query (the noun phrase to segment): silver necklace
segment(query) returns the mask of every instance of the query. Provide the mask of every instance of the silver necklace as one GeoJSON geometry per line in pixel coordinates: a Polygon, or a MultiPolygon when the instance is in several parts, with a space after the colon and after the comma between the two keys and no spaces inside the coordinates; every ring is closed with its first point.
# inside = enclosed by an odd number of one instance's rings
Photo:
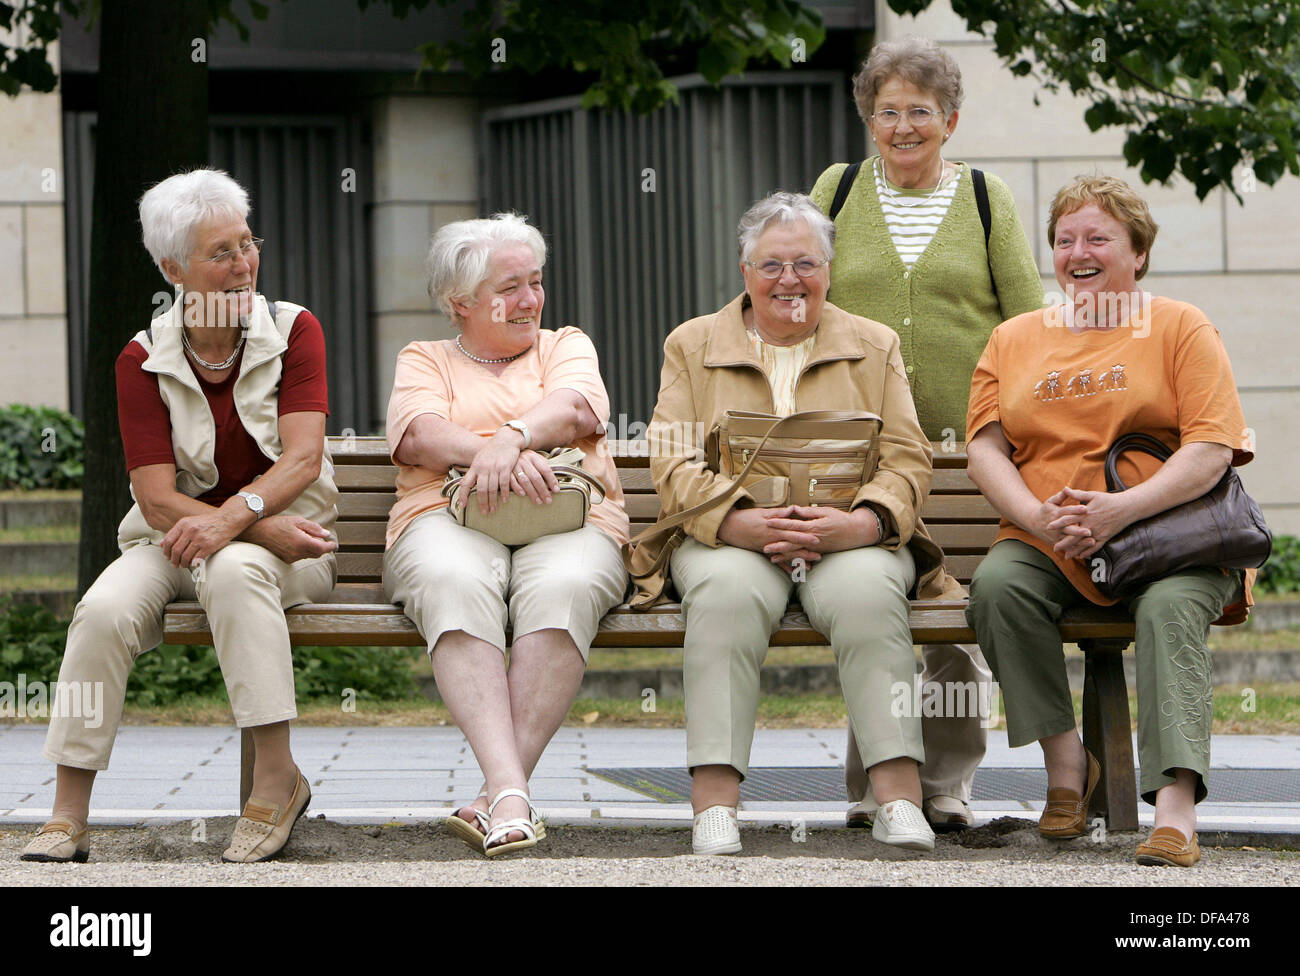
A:
{"type": "Polygon", "coordinates": [[[944,186],[948,178],[945,161],[940,155],[940,173],[937,184],[930,194],[923,198],[917,197],[900,197],[890,183],[883,167],[883,162],[877,159],[877,164],[880,168],[881,182],[892,202],[899,205],[907,207],[919,206],[930,201],[944,186]]]}
{"type": "Polygon", "coordinates": [[[182,337],[184,348],[198,365],[209,370],[218,371],[226,369],[233,365],[241,350],[245,340],[245,336],[242,331],[232,354],[224,361],[218,364],[210,363],[200,357],[190,343],[187,332],[182,326],[182,337]]]}
{"type": "Polygon", "coordinates": [[[507,357],[492,359],[478,357],[468,352],[462,344],[459,334],[455,339],[455,342],[460,351],[467,357],[476,362],[482,364],[498,364],[507,363],[517,359],[526,354],[533,347],[531,346],[521,352],[507,357]]]}

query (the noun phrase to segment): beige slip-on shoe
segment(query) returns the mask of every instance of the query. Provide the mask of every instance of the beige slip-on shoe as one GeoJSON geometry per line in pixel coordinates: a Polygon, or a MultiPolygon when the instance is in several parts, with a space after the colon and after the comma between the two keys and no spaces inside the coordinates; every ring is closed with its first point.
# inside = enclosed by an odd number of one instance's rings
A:
{"type": "Polygon", "coordinates": [[[58,863],[74,862],[83,863],[88,860],[88,832],[85,824],[77,824],[65,818],[56,818],[45,823],[24,849],[20,859],[24,861],[58,863]]]}
{"type": "Polygon", "coordinates": [[[222,860],[231,863],[249,863],[265,861],[277,856],[287,843],[296,822],[306,810],[311,798],[311,791],[305,778],[299,770],[298,782],[287,806],[283,808],[252,797],[248,801],[235,827],[229,848],[222,854],[222,860]]]}

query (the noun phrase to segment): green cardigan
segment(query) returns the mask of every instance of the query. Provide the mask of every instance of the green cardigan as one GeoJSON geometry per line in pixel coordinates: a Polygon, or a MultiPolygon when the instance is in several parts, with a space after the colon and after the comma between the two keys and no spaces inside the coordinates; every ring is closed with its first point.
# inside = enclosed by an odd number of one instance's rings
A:
{"type": "MultiPolygon", "coordinates": [[[[1043,306],[1044,289],[1009,188],[997,176],[986,174],[992,220],[987,252],[968,165],[961,163],[962,176],[950,208],[931,242],[909,271],[900,260],[882,214],[873,176],[874,157],[865,161],[837,219],[836,245],[828,300],[844,310],[881,322],[898,333],[921,428],[931,440],[965,439],[965,421],[972,373],[993,329],[1003,321],[1043,306]],[[990,278],[990,266],[998,284],[995,295],[990,278]]],[[[846,164],[835,164],[820,175],[810,195],[824,213],[828,211],[846,164]]]]}

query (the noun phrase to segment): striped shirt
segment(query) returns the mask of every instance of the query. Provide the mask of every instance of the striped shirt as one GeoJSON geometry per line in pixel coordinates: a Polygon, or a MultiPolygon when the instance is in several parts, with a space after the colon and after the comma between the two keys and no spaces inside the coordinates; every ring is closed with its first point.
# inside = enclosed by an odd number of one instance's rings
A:
{"type": "Polygon", "coordinates": [[[910,268],[925,250],[942,222],[953,200],[961,175],[961,170],[947,180],[937,192],[933,189],[907,189],[896,187],[886,181],[882,168],[877,160],[874,169],[877,193],[885,221],[898,254],[904,265],[910,268]]]}

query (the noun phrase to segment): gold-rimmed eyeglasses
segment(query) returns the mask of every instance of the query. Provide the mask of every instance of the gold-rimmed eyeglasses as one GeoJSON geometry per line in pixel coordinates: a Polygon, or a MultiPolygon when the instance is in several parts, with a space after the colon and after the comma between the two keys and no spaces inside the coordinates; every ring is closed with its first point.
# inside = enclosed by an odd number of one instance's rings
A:
{"type": "Polygon", "coordinates": [[[790,266],[798,277],[805,278],[810,277],[823,266],[828,263],[827,259],[816,260],[809,258],[803,258],[796,261],[781,262],[774,259],[769,259],[758,262],[749,261],[745,262],[762,277],[768,279],[775,279],[781,276],[786,266],[790,266]]]}
{"type": "MultiPolygon", "coordinates": [[[[906,114],[911,125],[917,128],[924,128],[943,116],[943,112],[919,106],[908,109],[906,114]]],[[[902,114],[898,110],[886,109],[875,113],[870,117],[879,125],[885,128],[895,128],[901,120],[902,114]]]]}
{"type": "Polygon", "coordinates": [[[254,251],[260,253],[265,243],[265,239],[254,237],[241,244],[238,248],[224,250],[210,257],[199,260],[224,266],[233,265],[236,254],[241,254],[246,258],[250,257],[254,251]]]}

